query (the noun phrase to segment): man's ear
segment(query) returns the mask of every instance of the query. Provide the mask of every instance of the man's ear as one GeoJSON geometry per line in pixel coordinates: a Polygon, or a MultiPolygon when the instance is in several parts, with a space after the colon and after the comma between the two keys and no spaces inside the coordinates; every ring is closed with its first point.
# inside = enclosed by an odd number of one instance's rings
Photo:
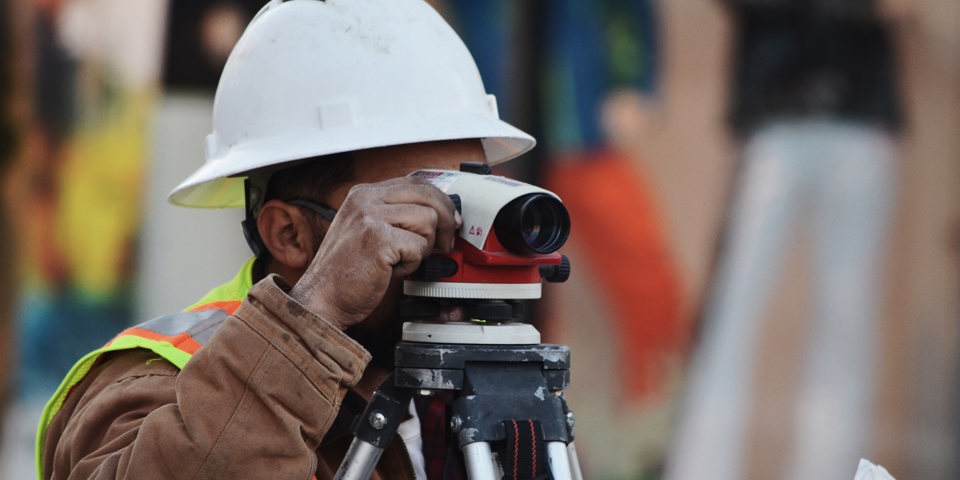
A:
{"type": "Polygon", "coordinates": [[[315,233],[312,228],[309,219],[305,217],[300,209],[296,206],[275,199],[267,201],[261,208],[257,220],[257,226],[265,247],[274,260],[291,269],[302,270],[307,268],[314,256],[315,233]]]}

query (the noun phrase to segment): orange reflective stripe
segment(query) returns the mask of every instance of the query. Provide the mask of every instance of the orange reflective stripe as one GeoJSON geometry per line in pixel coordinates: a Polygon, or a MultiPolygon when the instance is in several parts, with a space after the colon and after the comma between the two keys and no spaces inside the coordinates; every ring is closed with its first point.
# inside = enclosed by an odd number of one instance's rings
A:
{"type": "Polygon", "coordinates": [[[110,346],[117,338],[124,336],[135,336],[152,340],[165,342],[169,343],[176,348],[192,355],[202,346],[190,334],[185,332],[174,335],[165,335],[149,330],[137,327],[132,327],[127,329],[105,345],[105,348],[110,346]]]}
{"type": "Polygon", "coordinates": [[[195,306],[188,309],[187,311],[194,312],[217,309],[224,311],[229,315],[232,315],[239,307],[242,302],[239,300],[225,300],[223,301],[216,301],[195,306]]]}

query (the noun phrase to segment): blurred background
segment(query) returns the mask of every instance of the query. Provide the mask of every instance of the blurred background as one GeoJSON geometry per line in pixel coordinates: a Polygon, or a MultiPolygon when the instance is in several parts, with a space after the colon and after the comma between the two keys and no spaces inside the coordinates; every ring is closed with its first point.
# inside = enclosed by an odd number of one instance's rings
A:
{"type": "MultiPolygon", "coordinates": [[[[577,446],[587,479],[852,478],[860,456],[882,464],[897,478],[957,479],[960,370],[960,3],[950,0],[432,0],[473,51],[488,91],[498,96],[502,117],[538,137],[538,148],[500,170],[560,193],[572,214],[574,234],[563,251],[573,260],[573,276],[566,284],[550,285],[531,315],[547,342],[569,343],[573,352],[570,403],[577,415],[577,446]]],[[[231,47],[262,2],[249,0],[4,0],[0,5],[0,273],[0,419],[0,478],[32,478],[34,433],[40,409],[74,361],[127,325],[183,308],[232,275],[248,254],[239,228],[242,212],[178,209],[165,203],[166,194],[201,163],[217,77],[231,47]]]]}

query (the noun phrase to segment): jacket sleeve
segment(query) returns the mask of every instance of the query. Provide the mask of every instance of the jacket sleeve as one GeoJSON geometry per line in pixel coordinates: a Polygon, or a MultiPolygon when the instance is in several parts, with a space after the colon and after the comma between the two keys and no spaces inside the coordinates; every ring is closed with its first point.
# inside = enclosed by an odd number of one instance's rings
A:
{"type": "Polygon", "coordinates": [[[281,278],[274,276],[257,283],[239,309],[193,357],[181,372],[145,350],[115,354],[84,380],[52,422],[44,450],[46,478],[97,479],[218,479],[263,478],[308,479],[316,472],[316,447],[334,420],[347,387],[355,386],[369,360],[369,354],[341,331],[314,315],[288,296],[281,278]]]}

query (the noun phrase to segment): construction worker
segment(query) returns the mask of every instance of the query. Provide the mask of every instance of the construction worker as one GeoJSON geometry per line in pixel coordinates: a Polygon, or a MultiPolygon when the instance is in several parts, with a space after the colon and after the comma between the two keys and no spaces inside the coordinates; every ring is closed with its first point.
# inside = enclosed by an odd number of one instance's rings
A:
{"type": "MultiPolygon", "coordinates": [[[[450,199],[436,188],[406,175],[421,168],[456,169],[462,161],[501,163],[534,147],[534,138],[498,119],[495,100],[485,92],[472,57],[452,29],[422,0],[272,0],[254,17],[227,62],[215,98],[212,133],[206,139],[206,163],[171,192],[172,203],[194,207],[245,207],[245,232],[257,255],[242,266],[235,279],[213,290],[188,310],[132,327],[78,362],[44,412],[38,435],[39,478],[191,478],[332,478],[351,439],[344,423],[385,376],[400,325],[396,311],[400,282],[432,249],[450,250],[461,221],[450,199]]],[[[453,447],[444,445],[442,406],[419,401],[380,461],[373,478],[463,478],[465,474],[453,447]]],[[[445,319],[458,319],[458,309],[443,312],[445,319]]]]}

